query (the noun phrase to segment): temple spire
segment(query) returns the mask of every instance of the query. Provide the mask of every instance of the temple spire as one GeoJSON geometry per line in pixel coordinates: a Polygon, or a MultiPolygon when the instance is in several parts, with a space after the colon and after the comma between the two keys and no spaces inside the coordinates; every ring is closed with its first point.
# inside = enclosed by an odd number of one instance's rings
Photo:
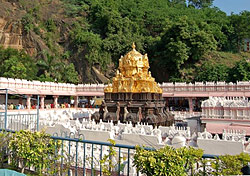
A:
{"type": "Polygon", "coordinates": [[[136,46],[134,42],[133,41],[132,46],[133,50],[135,50],[136,46]]]}
{"type": "Polygon", "coordinates": [[[112,85],[106,87],[104,90],[105,93],[111,92],[114,93],[122,93],[120,92],[127,93],[125,92],[134,93],[143,93],[141,92],[147,93],[145,92],[152,93],[162,93],[162,89],[159,87],[155,81],[155,79],[151,76],[151,72],[148,72],[149,66],[148,58],[147,55],[143,55],[137,51],[136,51],[135,47],[136,49],[135,43],[132,43],[132,51],[129,51],[125,56],[120,58],[119,61],[119,67],[116,75],[113,79],[113,81],[112,85]]]}

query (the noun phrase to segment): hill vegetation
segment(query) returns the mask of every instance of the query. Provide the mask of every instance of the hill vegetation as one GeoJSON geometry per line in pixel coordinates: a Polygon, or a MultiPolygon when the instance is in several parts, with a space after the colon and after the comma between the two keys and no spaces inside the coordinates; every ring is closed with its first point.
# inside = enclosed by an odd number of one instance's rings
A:
{"type": "Polygon", "coordinates": [[[212,6],[213,0],[168,0],[52,0],[8,0],[0,2],[0,6],[7,3],[12,4],[2,10],[8,19],[13,19],[13,14],[18,13],[15,20],[21,22],[22,28],[22,35],[34,42],[42,43],[44,47],[37,47],[37,53],[28,55],[23,51],[16,51],[12,49],[0,49],[0,59],[1,67],[0,76],[29,79],[38,79],[44,81],[53,81],[77,83],[82,82],[103,82],[95,74],[93,67],[99,69],[107,78],[111,78],[121,56],[130,50],[132,42],[136,42],[137,50],[143,54],[147,52],[150,60],[152,74],[158,82],[169,81],[184,81],[188,82],[201,81],[237,81],[250,79],[250,65],[248,61],[250,53],[242,53],[243,39],[250,38],[250,12],[246,11],[228,16],[218,8],[212,6]]]}

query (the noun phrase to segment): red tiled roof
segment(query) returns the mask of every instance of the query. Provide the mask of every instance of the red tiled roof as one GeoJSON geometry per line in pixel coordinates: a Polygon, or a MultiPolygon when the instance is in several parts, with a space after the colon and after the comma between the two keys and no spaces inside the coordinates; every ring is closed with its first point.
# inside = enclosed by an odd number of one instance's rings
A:
{"type": "Polygon", "coordinates": [[[240,130],[242,133],[242,130],[246,131],[246,135],[249,136],[250,136],[250,125],[244,124],[235,123],[227,124],[221,124],[207,123],[206,126],[206,130],[211,133],[214,134],[222,134],[223,130],[223,129],[228,130],[240,130]]]}

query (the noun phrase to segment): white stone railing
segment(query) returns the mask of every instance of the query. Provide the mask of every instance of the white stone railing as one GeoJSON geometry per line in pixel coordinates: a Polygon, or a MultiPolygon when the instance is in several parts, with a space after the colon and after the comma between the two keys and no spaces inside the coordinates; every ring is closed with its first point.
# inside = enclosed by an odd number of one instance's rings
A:
{"type": "Polygon", "coordinates": [[[203,114],[200,112],[190,112],[192,113],[185,111],[169,111],[173,114],[174,114],[175,121],[176,120],[184,120],[188,118],[200,116],[203,114]]]}
{"type": "Polygon", "coordinates": [[[5,89],[3,88],[14,89],[33,89],[38,90],[57,91],[69,91],[76,92],[76,85],[72,84],[62,83],[46,82],[34,81],[24,80],[18,79],[6,78],[0,77],[0,88],[5,89]]]}
{"type": "MultiPolygon", "coordinates": [[[[41,90],[54,91],[69,91],[76,94],[78,92],[103,92],[103,90],[106,85],[102,84],[78,84],[78,85],[66,83],[43,82],[37,81],[31,81],[27,80],[19,79],[6,78],[0,77],[0,87],[1,89],[5,88],[12,89],[33,89],[43,91],[41,90]]],[[[163,93],[180,92],[249,92],[250,90],[250,82],[237,82],[236,84],[232,83],[218,82],[217,83],[213,82],[195,82],[194,84],[190,83],[163,83],[158,85],[163,89],[163,93]]]]}
{"type": "Polygon", "coordinates": [[[189,83],[164,83],[160,84],[160,86],[163,90],[163,92],[191,92],[189,91],[198,92],[215,92],[220,91],[218,92],[231,91],[249,91],[250,89],[250,82],[237,82],[236,84],[229,82],[231,83],[220,82],[214,83],[216,82],[204,82],[206,83],[198,82],[193,83],[195,84],[189,83]]]}

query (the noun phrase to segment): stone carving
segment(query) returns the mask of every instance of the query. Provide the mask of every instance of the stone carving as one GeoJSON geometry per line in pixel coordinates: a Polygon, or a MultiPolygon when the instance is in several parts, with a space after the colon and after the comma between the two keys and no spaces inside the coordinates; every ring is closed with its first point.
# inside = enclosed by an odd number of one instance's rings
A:
{"type": "Polygon", "coordinates": [[[210,98],[202,102],[201,106],[202,108],[202,117],[207,118],[215,118],[234,119],[249,119],[250,111],[249,106],[250,108],[250,102],[244,97],[208,97],[210,98]]]}

